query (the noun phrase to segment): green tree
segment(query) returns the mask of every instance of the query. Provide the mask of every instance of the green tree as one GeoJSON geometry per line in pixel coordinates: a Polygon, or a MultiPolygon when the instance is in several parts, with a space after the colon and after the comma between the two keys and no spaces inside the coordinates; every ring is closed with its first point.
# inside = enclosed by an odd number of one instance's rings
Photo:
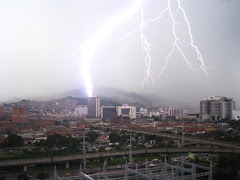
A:
{"type": "Polygon", "coordinates": [[[164,137],[157,136],[156,139],[157,144],[158,143],[162,142],[163,138],[164,137]]]}
{"type": "Polygon", "coordinates": [[[117,145],[115,147],[116,152],[117,151],[122,150],[121,146],[117,145]]]}
{"type": "Polygon", "coordinates": [[[127,142],[128,139],[130,139],[130,136],[128,135],[121,135],[121,142],[127,142]]]}
{"type": "Polygon", "coordinates": [[[19,174],[18,176],[18,180],[29,180],[29,177],[25,174],[19,174]]]}
{"type": "Polygon", "coordinates": [[[2,176],[0,176],[0,180],[6,180],[6,177],[2,176]]]}
{"type": "Polygon", "coordinates": [[[93,144],[96,140],[98,138],[98,134],[92,131],[91,131],[87,133],[87,138],[86,139],[89,143],[93,144]]]}
{"type": "Polygon", "coordinates": [[[111,143],[120,142],[121,140],[121,139],[120,135],[114,132],[115,133],[110,133],[109,138],[111,143]]]}
{"type": "Polygon", "coordinates": [[[15,135],[17,134],[10,134],[7,138],[7,143],[8,147],[14,148],[12,147],[18,147],[23,146],[24,142],[23,138],[20,136],[15,135]]]}
{"type": "Polygon", "coordinates": [[[7,129],[7,134],[9,137],[12,133],[12,131],[8,130],[7,129]]]}
{"type": "Polygon", "coordinates": [[[37,175],[37,179],[41,179],[42,180],[50,178],[49,177],[49,175],[43,172],[42,172],[37,175]]]}
{"type": "Polygon", "coordinates": [[[235,155],[230,155],[228,156],[224,155],[223,155],[218,157],[217,163],[215,171],[215,176],[220,180],[231,179],[235,179],[237,175],[238,170],[240,166],[239,162],[240,160],[239,156],[235,155]]]}
{"type": "Polygon", "coordinates": [[[67,142],[65,137],[61,135],[57,134],[52,134],[54,135],[49,135],[46,141],[46,144],[50,147],[58,147],[66,144],[66,142],[67,142]]]}

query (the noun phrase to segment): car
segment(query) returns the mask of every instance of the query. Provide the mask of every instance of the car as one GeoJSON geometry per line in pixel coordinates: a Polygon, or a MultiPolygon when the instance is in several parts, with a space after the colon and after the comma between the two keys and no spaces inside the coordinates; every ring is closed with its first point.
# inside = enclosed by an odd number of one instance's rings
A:
{"type": "Polygon", "coordinates": [[[174,158],[171,158],[171,162],[178,162],[178,160],[174,158]]]}
{"type": "Polygon", "coordinates": [[[160,160],[156,158],[155,158],[151,160],[153,161],[151,162],[158,162],[160,160]]]}
{"type": "Polygon", "coordinates": [[[136,162],[139,164],[143,164],[143,162],[141,161],[136,162]]]}
{"type": "Polygon", "coordinates": [[[30,180],[33,176],[31,175],[27,175],[30,180]]]}
{"type": "Polygon", "coordinates": [[[64,175],[68,177],[72,175],[70,173],[66,173],[66,174],[64,175]]]}
{"type": "Polygon", "coordinates": [[[134,163],[128,163],[128,165],[134,165],[134,163]]]}
{"type": "Polygon", "coordinates": [[[149,166],[151,168],[157,166],[154,164],[149,164],[148,168],[149,166]]]}

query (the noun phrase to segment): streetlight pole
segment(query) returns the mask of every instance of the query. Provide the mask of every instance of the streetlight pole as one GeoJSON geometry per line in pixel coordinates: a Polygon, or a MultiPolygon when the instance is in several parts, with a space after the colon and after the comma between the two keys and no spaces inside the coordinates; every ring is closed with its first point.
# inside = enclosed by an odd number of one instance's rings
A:
{"type": "Polygon", "coordinates": [[[130,148],[129,159],[129,163],[132,163],[132,132],[130,130],[130,148]]]}
{"type": "Polygon", "coordinates": [[[182,133],[182,148],[184,148],[184,136],[185,122],[183,118],[183,122],[182,133]]]}
{"type": "Polygon", "coordinates": [[[85,132],[83,132],[83,151],[84,157],[83,170],[86,171],[86,141],[85,132]]]}

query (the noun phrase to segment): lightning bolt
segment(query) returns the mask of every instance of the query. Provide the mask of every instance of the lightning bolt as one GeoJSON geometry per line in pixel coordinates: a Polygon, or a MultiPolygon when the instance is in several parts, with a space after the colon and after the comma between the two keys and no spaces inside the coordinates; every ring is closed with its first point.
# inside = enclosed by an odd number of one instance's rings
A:
{"type": "Polygon", "coordinates": [[[150,79],[152,86],[154,86],[154,82],[150,71],[151,63],[152,60],[150,54],[151,47],[150,49],[151,44],[149,44],[147,38],[144,34],[144,28],[147,29],[146,24],[144,22],[144,15],[143,6],[143,2],[140,0],[139,3],[140,1],[141,18],[141,24],[139,30],[140,28],[141,41],[142,47],[144,50],[146,54],[145,59],[145,64],[147,68],[146,72],[145,77],[142,82],[142,84],[143,88],[146,83],[148,86],[148,82],[150,79]]]}
{"type": "MultiPolygon", "coordinates": [[[[152,59],[150,55],[151,49],[151,45],[148,40],[146,35],[144,33],[145,30],[147,30],[147,24],[155,22],[162,18],[163,14],[168,13],[170,16],[172,23],[172,33],[174,38],[174,42],[172,45],[172,49],[166,57],[164,66],[163,67],[159,74],[159,78],[167,67],[169,61],[169,57],[176,51],[178,50],[188,66],[192,70],[196,73],[196,70],[187,57],[184,52],[181,48],[180,39],[177,35],[176,30],[176,21],[174,17],[174,13],[172,9],[171,0],[168,0],[168,7],[161,12],[159,16],[153,19],[148,19],[145,23],[144,19],[144,15],[143,0],[136,0],[132,8],[128,11],[123,14],[116,16],[104,25],[102,29],[85,42],[81,49],[82,51],[82,59],[83,63],[82,76],[84,80],[88,95],[92,97],[92,84],[89,69],[90,71],[90,63],[96,50],[104,40],[120,23],[129,18],[137,11],[140,6],[140,18],[141,16],[140,26],[136,27],[133,31],[127,34],[128,36],[134,32],[139,29],[141,45],[145,53],[145,57],[144,61],[146,66],[145,76],[142,82],[142,86],[148,85],[149,80],[152,86],[156,85],[154,84],[153,78],[151,74],[151,67],[152,59]]],[[[185,11],[181,5],[181,0],[175,0],[177,3],[177,10],[176,12],[180,11],[183,15],[184,19],[188,29],[188,34],[190,38],[190,45],[195,51],[197,59],[201,63],[201,68],[207,76],[207,68],[200,52],[198,48],[194,43],[191,27],[186,15],[185,11]]]]}
{"type": "MultiPolygon", "coordinates": [[[[165,59],[165,63],[162,69],[159,74],[159,78],[161,76],[164,71],[167,67],[168,66],[169,58],[174,52],[178,50],[188,66],[188,67],[196,73],[197,72],[196,70],[187,57],[184,52],[181,48],[180,43],[180,39],[177,35],[176,30],[176,22],[172,8],[171,0],[168,0],[168,7],[161,12],[159,16],[153,19],[150,19],[145,22],[144,23],[143,9],[143,5],[142,0],[140,4],[141,16],[141,21],[140,26],[138,26],[132,31],[123,37],[124,38],[130,35],[135,32],[139,29],[140,31],[141,41],[142,47],[146,53],[145,60],[145,64],[147,69],[145,73],[145,76],[142,82],[143,85],[149,83],[146,83],[150,80],[152,84],[154,84],[153,79],[150,72],[151,64],[152,60],[150,54],[151,49],[146,37],[143,32],[144,27],[146,30],[149,23],[155,22],[161,19],[163,15],[164,14],[168,12],[170,16],[172,23],[172,33],[174,38],[174,42],[172,46],[172,49],[166,57],[165,59]]],[[[194,43],[191,27],[186,15],[184,8],[181,5],[181,1],[179,0],[175,0],[177,3],[177,8],[176,12],[180,11],[183,15],[183,17],[188,29],[188,34],[190,38],[190,43],[191,47],[195,50],[197,60],[200,62],[201,66],[200,68],[203,70],[207,77],[207,66],[206,68],[205,63],[203,60],[201,53],[198,48],[194,43]]]]}
{"type": "MultiPolygon", "coordinates": [[[[171,52],[167,55],[165,64],[160,73],[159,76],[161,76],[161,75],[166,68],[168,64],[169,58],[175,51],[175,49],[179,50],[179,51],[186,62],[190,69],[194,71],[196,74],[196,70],[193,67],[193,66],[189,61],[182,50],[179,45],[179,40],[180,40],[176,33],[175,27],[176,23],[176,21],[175,21],[171,7],[171,0],[168,0],[168,8],[167,8],[172,21],[172,32],[174,37],[174,41],[171,52]]],[[[176,0],[178,1],[178,10],[180,6],[180,0],[176,0]]],[[[192,38],[191,31],[188,31],[190,32],[190,35],[192,38]]],[[[182,12],[185,12],[182,8],[180,9],[184,11],[182,12]]],[[[187,20],[186,17],[185,20],[187,20]]],[[[189,28],[191,27],[189,26],[188,26],[189,28]]]]}
{"type": "Polygon", "coordinates": [[[92,38],[88,39],[84,44],[81,49],[82,51],[82,60],[83,64],[81,72],[82,72],[82,76],[86,87],[86,90],[88,94],[88,96],[92,97],[92,85],[90,73],[90,64],[93,58],[94,53],[101,44],[107,37],[117,26],[137,12],[139,5],[139,0],[135,0],[132,7],[127,11],[123,14],[122,14],[115,16],[102,27],[99,32],[92,36],[92,38]]]}

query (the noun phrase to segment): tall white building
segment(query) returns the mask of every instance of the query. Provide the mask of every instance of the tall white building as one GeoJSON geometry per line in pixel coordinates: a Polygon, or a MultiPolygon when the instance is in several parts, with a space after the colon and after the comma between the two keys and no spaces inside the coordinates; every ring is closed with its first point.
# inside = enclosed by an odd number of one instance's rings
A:
{"type": "Polygon", "coordinates": [[[100,98],[98,97],[88,97],[88,117],[91,118],[100,118],[100,110],[101,112],[100,105],[100,98]]]}
{"type": "Polygon", "coordinates": [[[135,119],[136,117],[136,107],[134,106],[129,106],[126,104],[121,105],[123,106],[117,106],[116,108],[117,112],[117,116],[122,116],[123,118],[127,118],[126,117],[131,119],[135,119]]]}
{"type": "Polygon", "coordinates": [[[218,96],[212,96],[214,97],[210,97],[204,98],[204,100],[200,102],[200,120],[206,120],[215,121],[225,119],[232,119],[232,111],[236,110],[235,109],[235,101],[231,98],[224,97],[218,96]]]}

